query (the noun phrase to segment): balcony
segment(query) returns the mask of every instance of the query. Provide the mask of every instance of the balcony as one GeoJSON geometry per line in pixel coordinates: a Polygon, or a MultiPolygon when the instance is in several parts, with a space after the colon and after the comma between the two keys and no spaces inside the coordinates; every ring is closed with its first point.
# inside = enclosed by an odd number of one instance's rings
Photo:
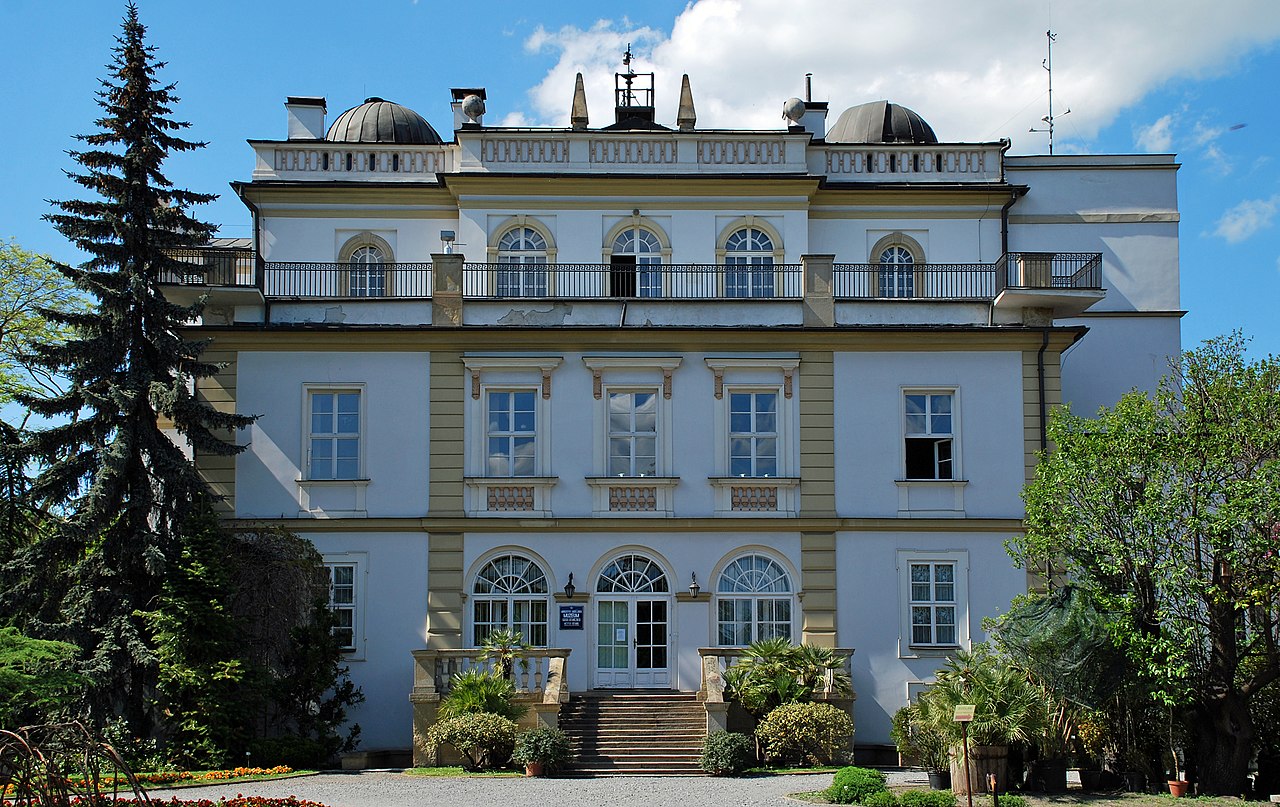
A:
{"type": "MultiPolygon", "coordinates": [[[[804,264],[675,264],[463,263],[460,280],[462,298],[476,300],[798,301],[806,297],[804,264]]],[[[1075,315],[1103,297],[1101,253],[1018,252],[1004,255],[994,263],[888,265],[838,262],[832,266],[831,297],[838,301],[919,301],[994,302],[999,308],[1051,308],[1056,316],[1075,315]]],[[[174,251],[176,266],[161,277],[161,283],[185,289],[172,297],[194,297],[220,289],[260,292],[263,297],[278,300],[424,300],[432,298],[437,279],[431,263],[415,262],[364,265],[330,262],[257,262],[251,249],[206,248],[174,251]]]]}

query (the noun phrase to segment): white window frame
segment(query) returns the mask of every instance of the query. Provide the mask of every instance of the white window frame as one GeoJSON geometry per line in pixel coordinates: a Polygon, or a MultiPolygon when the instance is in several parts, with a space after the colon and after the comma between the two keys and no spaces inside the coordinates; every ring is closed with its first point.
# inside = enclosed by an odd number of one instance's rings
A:
{"type": "Polygon", "coordinates": [[[521,603],[527,604],[542,603],[544,610],[544,619],[540,624],[531,620],[528,625],[542,625],[544,642],[540,643],[533,642],[532,634],[524,636],[535,647],[550,647],[551,638],[553,603],[552,577],[545,562],[527,552],[514,548],[505,548],[488,554],[476,564],[474,573],[470,577],[468,617],[470,622],[468,634],[474,646],[480,646],[478,631],[481,625],[490,625],[495,630],[501,629],[512,630],[519,623],[513,622],[517,605],[521,603]],[[504,558],[514,558],[535,566],[542,575],[546,592],[501,592],[481,593],[476,590],[482,572],[492,564],[504,558]],[[505,607],[505,619],[501,625],[490,620],[484,622],[477,620],[477,606],[481,603],[502,603],[505,607]]]}
{"type": "MultiPolygon", "coordinates": [[[[799,612],[796,583],[798,577],[788,565],[770,553],[757,549],[749,548],[745,551],[737,552],[721,564],[713,576],[712,634],[717,647],[743,647],[760,638],[761,623],[780,624],[780,620],[761,620],[761,604],[765,602],[775,603],[784,600],[788,603],[787,638],[794,641],[797,634],[796,618],[799,612]],[[721,582],[727,571],[739,561],[749,557],[760,557],[775,565],[783,574],[787,582],[787,590],[783,592],[725,592],[721,591],[721,582]],[[720,614],[721,603],[726,601],[745,602],[749,604],[750,611],[749,634],[746,642],[735,644],[721,643],[721,626],[725,623],[720,614]]],[[[741,624],[735,619],[734,624],[741,624]]]]}
{"type": "Polygon", "coordinates": [[[559,357],[465,356],[463,361],[468,377],[469,388],[464,427],[466,450],[464,481],[467,487],[466,513],[474,516],[551,517],[550,491],[557,481],[552,472],[551,425],[552,373],[564,361],[559,357]],[[489,431],[488,426],[489,392],[534,391],[534,474],[527,476],[490,476],[488,460],[489,431]],[[502,504],[512,500],[513,494],[519,503],[515,505],[502,504]]]}
{"type": "Polygon", "coordinates": [[[348,607],[347,603],[334,603],[333,568],[338,567],[349,567],[353,569],[353,601],[349,606],[352,613],[352,647],[342,649],[343,661],[364,661],[366,656],[365,614],[368,608],[366,591],[367,557],[366,553],[323,553],[322,562],[325,567],[328,584],[327,602],[330,609],[348,607]]]}
{"type": "Polygon", "coordinates": [[[301,416],[301,437],[298,486],[299,490],[299,517],[334,518],[367,516],[366,503],[366,491],[370,481],[366,461],[368,438],[368,408],[370,403],[365,383],[331,383],[307,382],[302,385],[301,416]],[[312,403],[314,395],[354,393],[358,395],[360,404],[358,430],[358,469],[356,477],[336,479],[310,479],[312,442],[312,403]],[[341,499],[343,505],[333,506],[334,499],[341,499]]]}
{"type": "Polygon", "coordinates": [[[593,376],[593,395],[599,395],[593,413],[594,456],[593,475],[586,480],[592,491],[594,514],[600,516],[633,517],[669,517],[673,515],[673,492],[680,479],[674,472],[672,403],[674,396],[674,373],[683,360],[679,357],[648,357],[642,356],[608,357],[586,356],[581,360],[593,376]],[[654,475],[641,476],[610,474],[609,415],[610,393],[653,392],[656,396],[656,454],[654,475]],[[628,503],[642,502],[643,507],[631,507],[628,503]]]}
{"type": "Polygon", "coordinates": [[[718,396],[715,401],[713,424],[716,448],[714,475],[708,479],[715,490],[716,515],[740,517],[797,517],[799,509],[799,460],[798,427],[799,397],[798,358],[709,358],[703,360],[712,371],[718,396]],[[730,402],[734,392],[741,393],[777,392],[776,433],[776,475],[765,477],[735,476],[731,473],[730,402]],[[744,494],[752,500],[764,499],[777,505],[763,508],[743,509],[744,494]]]}
{"type": "Polygon", "coordinates": [[[950,387],[928,388],[904,387],[901,392],[900,403],[901,432],[903,437],[902,470],[901,479],[905,481],[950,482],[963,479],[961,470],[959,398],[958,388],[950,387]],[[921,477],[909,475],[907,446],[912,439],[933,440],[935,448],[942,439],[948,440],[950,445],[950,476],[939,476],[939,460],[935,457],[933,463],[934,476],[921,477]],[[912,432],[908,424],[907,401],[909,396],[924,396],[926,405],[925,416],[926,428],[925,432],[912,432]],[[950,432],[933,432],[933,399],[942,396],[950,397],[950,432]]]}
{"type": "Polygon", "coordinates": [[[968,649],[970,645],[968,571],[969,567],[968,552],[964,550],[929,551],[904,549],[897,552],[900,613],[899,656],[904,658],[944,656],[958,648],[968,649]],[[913,629],[912,612],[913,603],[923,603],[927,601],[913,601],[912,591],[911,568],[913,564],[928,564],[932,567],[941,564],[951,565],[954,570],[954,597],[956,641],[952,643],[916,642],[913,629]]]}

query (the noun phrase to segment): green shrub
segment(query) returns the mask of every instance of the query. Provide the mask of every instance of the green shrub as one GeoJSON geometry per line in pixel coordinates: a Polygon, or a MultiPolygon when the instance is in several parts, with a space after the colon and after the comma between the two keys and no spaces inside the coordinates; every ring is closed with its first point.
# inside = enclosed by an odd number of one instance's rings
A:
{"type": "Polygon", "coordinates": [[[754,747],[750,737],[740,733],[724,731],[717,731],[708,735],[704,740],[702,754],[699,765],[702,770],[715,775],[737,775],[751,767],[754,760],[754,747]]]}
{"type": "Polygon", "coordinates": [[[567,734],[558,728],[540,726],[520,733],[516,738],[511,758],[516,764],[525,765],[532,763],[542,764],[545,772],[553,772],[568,763],[572,757],[571,743],[567,734]]]}
{"type": "Polygon", "coordinates": [[[86,679],[72,669],[80,651],[76,646],[60,642],[34,639],[21,634],[15,627],[0,628],[0,726],[9,728],[30,724],[49,722],[64,718],[87,684],[86,679]]]}
{"type": "Polygon", "coordinates": [[[330,744],[313,738],[293,736],[282,736],[269,738],[258,738],[249,743],[250,758],[256,766],[268,768],[278,765],[285,765],[296,770],[321,768],[329,765],[333,756],[333,750],[330,744]]]}
{"type": "Polygon", "coordinates": [[[998,799],[1000,807],[1027,807],[1027,803],[1024,796],[1013,794],[1000,794],[998,799]]]}
{"type": "Polygon", "coordinates": [[[527,711],[527,707],[515,702],[516,690],[511,680],[480,668],[472,668],[454,676],[450,691],[441,704],[439,718],[444,721],[464,714],[483,713],[495,714],[513,720],[517,719],[527,711]]]}
{"type": "Polygon", "coordinates": [[[860,803],[865,807],[898,807],[898,801],[892,792],[886,790],[874,792],[866,796],[860,803]]]}
{"type": "MultiPolygon", "coordinates": [[[[900,807],[957,807],[957,798],[951,790],[907,790],[898,794],[898,803],[900,807]]],[[[1001,807],[1005,804],[1005,797],[1001,796],[1001,807]]]]}
{"type": "MultiPolygon", "coordinates": [[[[865,800],[875,794],[887,791],[886,778],[882,772],[866,768],[851,766],[840,769],[834,776],[832,784],[825,793],[829,802],[840,804],[871,804],[865,800]]],[[[891,803],[883,805],[874,805],[874,807],[890,807],[891,803]]]]}
{"type": "Polygon", "coordinates": [[[757,727],[756,734],[762,746],[767,761],[793,762],[803,764],[831,765],[846,761],[854,730],[852,719],[846,712],[828,703],[815,702],[786,704],[771,711],[757,727]]]}
{"type": "Polygon", "coordinates": [[[468,771],[487,770],[505,765],[510,759],[516,737],[516,722],[499,715],[488,713],[468,713],[438,722],[427,731],[427,740],[434,745],[449,744],[465,757],[467,761],[463,766],[468,771]]]}

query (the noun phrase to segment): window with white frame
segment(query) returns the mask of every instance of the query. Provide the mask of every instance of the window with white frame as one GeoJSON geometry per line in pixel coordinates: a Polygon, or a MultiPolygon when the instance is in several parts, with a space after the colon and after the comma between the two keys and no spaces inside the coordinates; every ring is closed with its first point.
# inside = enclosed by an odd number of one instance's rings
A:
{"type": "Polygon", "coordinates": [[[775,252],[773,241],[767,233],[755,227],[745,227],[730,234],[725,243],[725,296],[734,298],[771,297],[775,294],[774,260],[775,252]]]}
{"type": "Polygon", "coordinates": [[[758,640],[780,638],[790,640],[792,635],[793,594],[790,576],[776,561],[761,553],[750,553],[734,559],[721,573],[716,588],[717,642],[719,646],[744,646],[758,640]]]}
{"type": "Polygon", "coordinates": [[[909,564],[910,592],[911,644],[915,646],[953,646],[957,644],[957,616],[956,563],[948,561],[916,561],[909,564]]]}
{"type": "Polygon", "coordinates": [[[904,246],[896,243],[884,249],[878,257],[879,268],[878,273],[879,295],[883,297],[910,298],[915,296],[914,282],[915,268],[915,256],[904,246]]]}
{"type": "Polygon", "coordinates": [[[333,618],[331,630],[341,651],[352,652],[357,649],[357,598],[358,566],[354,563],[325,563],[328,586],[328,606],[333,618]]]}
{"type": "Polygon", "coordinates": [[[968,553],[964,550],[936,550],[902,549],[897,551],[897,564],[900,605],[899,650],[902,657],[940,656],[957,647],[968,647],[970,642],[968,606],[968,553]]]}
{"type": "Polygon", "coordinates": [[[361,478],[360,446],[361,414],[361,392],[357,389],[344,390],[310,390],[308,397],[309,429],[307,448],[307,480],[355,480],[361,478]]]}
{"type": "Polygon", "coordinates": [[[387,274],[386,267],[387,257],[379,247],[370,245],[355,248],[349,260],[349,292],[352,297],[381,297],[387,295],[387,274]]]}
{"type": "Polygon", "coordinates": [[[497,243],[497,259],[496,294],[502,297],[542,297],[548,295],[547,241],[540,233],[529,227],[515,227],[503,234],[497,243]]]}
{"type": "Polygon", "coordinates": [[[659,396],[657,390],[617,391],[611,389],[608,393],[608,472],[609,476],[634,477],[651,477],[657,475],[658,407],[659,396]]]}
{"type": "Polygon", "coordinates": [[[739,477],[778,477],[778,391],[743,391],[729,391],[729,475],[739,477]]]}
{"type": "Polygon", "coordinates": [[[904,394],[905,422],[905,474],[907,480],[950,480],[955,478],[955,470],[954,391],[933,392],[909,391],[904,394]]]}
{"type": "Polygon", "coordinates": [[[533,389],[516,389],[494,390],[487,390],[486,475],[492,477],[524,477],[537,475],[537,422],[536,413],[537,391],[533,389]]]}
{"type": "Polygon", "coordinates": [[[545,572],[536,562],[522,555],[511,553],[492,558],[477,574],[473,588],[472,613],[473,624],[472,635],[474,646],[480,647],[492,632],[502,630],[518,632],[531,645],[544,648],[548,643],[548,602],[549,588],[545,572]]]}

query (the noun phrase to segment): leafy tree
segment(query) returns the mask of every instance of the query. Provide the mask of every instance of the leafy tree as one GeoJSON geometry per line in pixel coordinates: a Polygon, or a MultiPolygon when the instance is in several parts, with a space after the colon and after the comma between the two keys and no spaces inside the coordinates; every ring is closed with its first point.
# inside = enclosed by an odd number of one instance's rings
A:
{"type": "Polygon", "coordinates": [[[217,411],[193,396],[193,380],[213,375],[218,368],[199,359],[204,345],[184,338],[180,330],[200,309],[173,305],[162,296],[158,279],[180,268],[170,256],[172,249],[206,242],[214,229],[190,215],[189,208],[213,197],[173,187],[162,172],[166,156],[203,146],[176,136],[186,124],[170,118],[174,86],[157,83],[158,63],[133,4],[129,5],[98,100],[103,113],[96,132],[78,137],[87,147],[71,154],[83,171],[68,175],[95,198],[57,202],[49,221],[90,258],[79,266],[53,265],[94,303],[84,312],[47,312],[48,319],[71,332],[65,342],[33,345],[33,369],[66,379],[66,389],[43,395],[18,392],[17,401],[55,424],[30,436],[31,455],[44,466],[28,492],[36,501],[66,503],[67,516],[47,536],[19,552],[7,565],[3,610],[21,613],[34,633],[70,640],[84,651],[90,715],[100,721],[117,712],[125,716],[135,734],[146,735],[153,717],[147,710],[147,695],[155,681],[155,642],[140,612],[150,608],[183,550],[182,527],[206,498],[206,487],[180,447],[158,425],[163,417],[196,452],[231,454],[240,449],[219,438],[218,432],[248,425],[251,419],[217,411]]]}
{"type": "Polygon", "coordinates": [[[1014,558],[1033,569],[1058,567],[1099,605],[1117,647],[1122,648],[1153,696],[1169,707],[1186,707],[1199,733],[1194,755],[1202,791],[1215,794],[1241,794],[1255,734],[1249,706],[1256,693],[1280,677],[1280,412],[1280,359],[1245,360],[1245,341],[1238,334],[1213,340],[1185,354],[1175,372],[1153,396],[1134,391],[1090,420],[1060,409],[1051,421],[1049,435],[1057,449],[1043,459],[1025,492],[1027,534],[1010,542],[1014,558]]]}
{"type": "Polygon", "coordinates": [[[15,628],[0,628],[0,727],[11,730],[25,724],[48,722],[73,703],[84,683],[83,679],[69,668],[79,649],[71,645],[58,642],[37,640],[24,636],[15,628]]]}
{"type": "Polygon", "coordinates": [[[0,405],[11,402],[15,393],[57,389],[56,381],[31,363],[30,358],[37,346],[58,342],[67,335],[66,327],[50,320],[43,312],[80,312],[84,310],[84,298],[48,258],[22,249],[15,241],[0,243],[0,405]]]}

